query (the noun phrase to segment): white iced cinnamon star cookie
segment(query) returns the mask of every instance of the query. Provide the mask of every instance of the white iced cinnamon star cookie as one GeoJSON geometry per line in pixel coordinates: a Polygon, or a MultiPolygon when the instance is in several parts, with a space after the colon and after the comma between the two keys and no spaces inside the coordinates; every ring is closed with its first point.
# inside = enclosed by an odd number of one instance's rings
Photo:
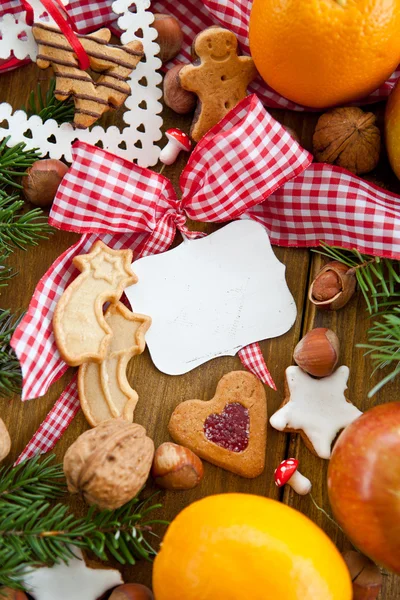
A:
{"type": "Polygon", "coordinates": [[[341,366],[330,376],[320,379],[316,379],[310,376],[297,366],[291,366],[286,369],[286,397],[281,407],[270,419],[270,424],[279,431],[300,433],[306,445],[313,453],[322,458],[329,459],[331,454],[331,445],[339,431],[343,429],[362,414],[344,395],[347,385],[349,370],[348,366],[341,366]]]}

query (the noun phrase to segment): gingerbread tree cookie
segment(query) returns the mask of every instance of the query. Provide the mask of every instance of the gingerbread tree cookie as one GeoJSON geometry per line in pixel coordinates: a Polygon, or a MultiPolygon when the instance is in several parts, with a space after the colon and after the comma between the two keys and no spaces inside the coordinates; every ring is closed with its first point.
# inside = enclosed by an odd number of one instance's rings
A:
{"type": "Polygon", "coordinates": [[[228,30],[220,27],[210,27],[199,34],[195,39],[193,45],[193,54],[199,58],[194,64],[183,67],[179,74],[180,83],[184,89],[195,93],[198,97],[198,104],[190,132],[193,140],[198,141],[213,126],[219,121],[247,95],[247,87],[256,76],[257,72],[252,58],[245,56],[237,56],[238,42],[236,36],[228,30]]]}
{"type": "Polygon", "coordinates": [[[112,33],[107,29],[102,29],[88,36],[78,36],[81,43],[89,57],[91,69],[102,73],[96,83],[88,72],[80,70],[77,57],[68,41],[59,29],[36,23],[31,30],[38,45],[37,65],[44,70],[51,65],[56,76],[56,82],[55,97],[59,100],[64,100],[70,96],[74,98],[75,110],[74,123],[77,128],[86,128],[93,124],[104,113],[111,109],[118,108],[123,104],[130,93],[130,88],[127,82],[129,76],[143,56],[143,44],[138,41],[133,41],[124,46],[114,46],[108,44],[112,33]]]}

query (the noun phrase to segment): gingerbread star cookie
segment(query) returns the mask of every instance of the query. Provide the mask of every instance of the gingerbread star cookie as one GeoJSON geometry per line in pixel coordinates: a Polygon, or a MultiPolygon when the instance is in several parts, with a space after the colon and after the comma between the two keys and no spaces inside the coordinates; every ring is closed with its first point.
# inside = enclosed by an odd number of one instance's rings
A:
{"type": "Polygon", "coordinates": [[[72,366],[77,366],[89,360],[96,362],[103,362],[112,336],[111,328],[103,316],[103,306],[106,301],[114,302],[118,301],[126,287],[137,282],[137,276],[131,271],[132,250],[113,250],[99,240],[93,246],[89,254],[77,256],[73,259],[74,265],[82,272],[66,289],[57,304],[53,319],[53,328],[58,349],[65,362],[72,366]]]}
{"type": "Polygon", "coordinates": [[[315,379],[296,366],[291,366],[286,369],[286,397],[281,407],[270,419],[270,424],[279,431],[299,433],[310,451],[322,458],[329,459],[331,454],[331,445],[339,431],[343,429],[362,414],[344,395],[347,385],[349,370],[348,366],[341,366],[330,376],[319,379],[315,379]]]}
{"type": "Polygon", "coordinates": [[[263,473],[265,462],[267,412],[266,397],[263,385],[254,375],[243,371],[235,371],[227,374],[219,381],[215,395],[210,401],[188,400],[177,406],[172,415],[168,427],[170,434],[175,441],[190,449],[203,459],[232,472],[247,478],[254,478],[263,473]]]}
{"type": "Polygon", "coordinates": [[[212,127],[218,122],[247,95],[247,87],[256,76],[257,72],[252,57],[238,56],[238,40],[230,30],[215,26],[209,28],[198,34],[194,41],[192,50],[197,59],[194,64],[183,66],[178,75],[182,88],[196,94],[198,98],[198,102],[190,133],[193,140],[198,141],[212,127]]]}
{"type": "Polygon", "coordinates": [[[151,318],[144,315],[133,313],[120,302],[109,306],[104,316],[106,323],[110,326],[112,333],[111,341],[105,358],[101,363],[87,362],[81,365],[78,372],[78,390],[82,409],[89,424],[93,427],[104,421],[114,418],[121,418],[132,423],[134,410],[138,401],[138,394],[130,385],[126,376],[127,364],[132,357],[143,352],[145,347],[145,334],[151,323],[151,318]]]}

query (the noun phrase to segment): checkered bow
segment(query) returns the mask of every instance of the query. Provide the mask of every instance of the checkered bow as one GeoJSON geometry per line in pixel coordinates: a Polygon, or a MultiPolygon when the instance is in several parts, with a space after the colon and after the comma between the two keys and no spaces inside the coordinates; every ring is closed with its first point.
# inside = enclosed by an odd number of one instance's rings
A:
{"type": "MultiPolygon", "coordinates": [[[[186,0],[178,2],[174,0],[153,0],[151,6],[152,12],[171,14],[175,15],[181,23],[184,34],[184,42],[181,53],[174,62],[186,62],[191,61],[190,47],[194,37],[201,31],[207,27],[217,24],[224,26],[234,32],[238,38],[243,52],[249,55],[248,30],[252,0],[186,0]]],[[[78,33],[86,34],[104,26],[110,27],[114,33],[118,33],[117,17],[112,10],[113,0],[70,0],[68,7],[68,13],[74,22],[78,33]]],[[[302,111],[307,109],[292,102],[281,96],[259,78],[250,86],[250,91],[255,92],[267,107],[302,111]]],[[[361,103],[373,103],[387,98],[394,86],[400,74],[400,66],[383,84],[361,103]]],[[[16,14],[23,11],[20,0],[2,0],[0,8],[0,17],[4,14],[9,13],[16,14]]],[[[16,66],[12,62],[12,69],[16,66]]]]}
{"type": "MultiPolygon", "coordinates": [[[[71,262],[73,256],[87,252],[99,235],[112,248],[130,247],[137,257],[166,250],[173,241],[177,229],[190,239],[202,235],[187,228],[186,217],[199,221],[222,223],[237,218],[253,218],[265,226],[273,244],[291,247],[317,245],[320,240],[346,248],[356,248],[361,252],[400,260],[400,198],[362,180],[341,168],[312,163],[312,158],[263,107],[254,94],[246,98],[203,138],[195,148],[181,176],[182,200],[178,200],[171,183],[164,177],[97,148],[78,141],[73,149],[74,161],[60,187],[50,215],[50,223],[58,228],[83,233],[81,239],[56,260],[38,284],[27,313],[13,337],[12,344],[20,360],[23,374],[23,399],[42,395],[68,369],[58,353],[52,332],[51,319],[58,299],[77,273],[71,262]]],[[[75,378],[57,402],[21,456],[20,460],[52,448],[79,409],[75,378]]],[[[239,352],[242,362],[266,383],[274,385],[257,344],[251,344],[239,352]]]]}

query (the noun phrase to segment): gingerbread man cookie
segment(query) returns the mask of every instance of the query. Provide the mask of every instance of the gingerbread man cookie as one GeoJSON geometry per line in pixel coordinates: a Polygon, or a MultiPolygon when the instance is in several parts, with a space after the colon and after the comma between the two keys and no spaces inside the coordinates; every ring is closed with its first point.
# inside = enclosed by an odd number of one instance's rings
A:
{"type": "Polygon", "coordinates": [[[104,113],[111,109],[120,107],[125,101],[131,90],[126,80],[144,55],[142,42],[133,41],[124,46],[117,46],[109,45],[111,34],[110,30],[105,28],[93,33],[89,36],[78,36],[81,43],[89,57],[91,70],[103,73],[95,82],[88,72],[80,70],[77,58],[68,41],[59,29],[41,24],[34,24],[32,31],[38,46],[37,64],[39,68],[45,69],[52,65],[56,78],[55,98],[62,101],[71,96],[74,100],[75,108],[74,123],[77,128],[86,128],[93,124],[104,113]]]}
{"type": "Polygon", "coordinates": [[[143,352],[145,347],[145,334],[151,323],[151,318],[147,316],[133,313],[120,302],[109,306],[104,316],[112,331],[112,336],[106,357],[100,364],[93,362],[88,362],[81,365],[78,372],[78,389],[81,406],[87,420],[92,427],[112,418],[120,418],[132,422],[135,408],[138,401],[138,394],[130,385],[126,376],[127,364],[132,357],[143,352]]]}
{"type": "Polygon", "coordinates": [[[65,362],[72,366],[77,366],[89,360],[96,362],[103,362],[112,336],[112,329],[103,316],[103,304],[108,301],[115,302],[119,300],[125,287],[137,282],[137,276],[131,271],[132,250],[113,250],[100,241],[93,245],[90,254],[77,256],[73,260],[74,265],[82,272],[66,289],[57,304],[53,319],[53,328],[58,349],[65,362]]]}
{"type": "Polygon", "coordinates": [[[203,459],[232,472],[248,478],[255,478],[263,472],[265,463],[267,412],[266,397],[263,385],[254,375],[243,371],[235,371],[227,374],[219,381],[215,395],[210,401],[188,400],[177,406],[172,415],[168,427],[170,434],[175,441],[187,447],[203,459]]]}
{"type": "Polygon", "coordinates": [[[199,58],[194,64],[183,67],[179,73],[180,84],[184,89],[195,93],[198,98],[198,102],[190,133],[193,140],[198,141],[212,127],[218,122],[247,95],[247,87],[256,76],[257,72],[252,58],[245,56],[237,56],[238,42],[236,36],[228,30],[217,26],[206,29],[195,38],[193,45],[193,54],[199,58]]]}
{"type": "Polygon", "coordinates": [[[330,376],[319,379],[315,379],[296,366],[291,366],[286,369],[286,397],[281,407],[270,419],[270,424],[279,431],[299,433],[310,451],[322,458],[329,459],[331,454],[331,445],[338,433],[363,413],[344,396],[350,369],[346,366],[341,366],[330,376]]]}

